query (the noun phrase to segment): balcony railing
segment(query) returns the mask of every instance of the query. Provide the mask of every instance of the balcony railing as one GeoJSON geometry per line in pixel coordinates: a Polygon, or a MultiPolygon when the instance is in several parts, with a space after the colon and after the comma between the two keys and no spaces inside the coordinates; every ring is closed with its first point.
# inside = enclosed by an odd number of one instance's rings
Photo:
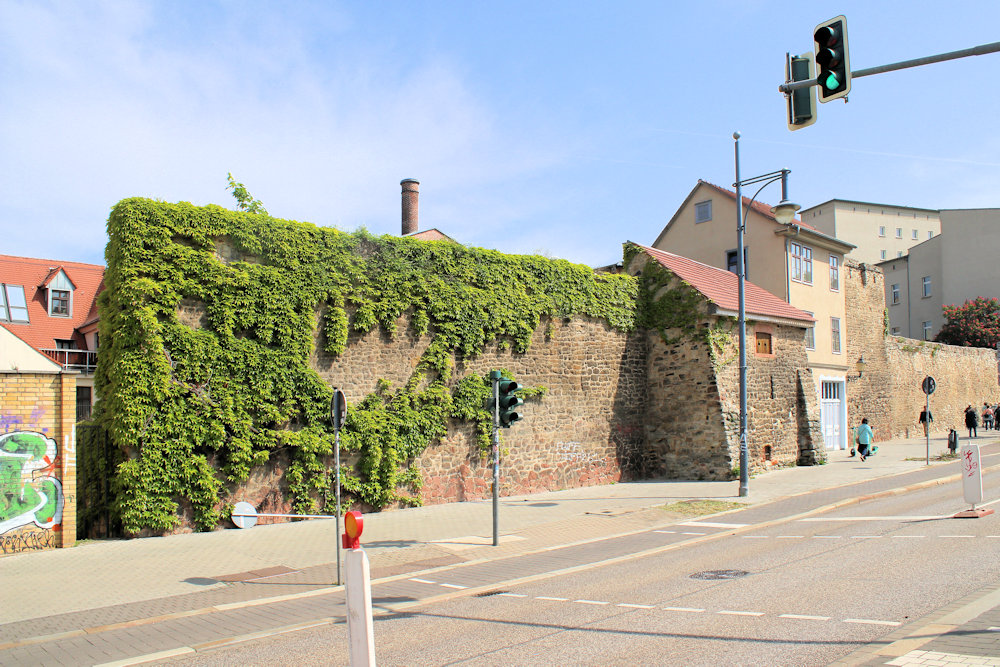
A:
{"type": "Polygon", "coordinates": [[[63,370],[71,370],[78,371],[85,374],[94,374],[97,364],[97,352],[88,350],[66,349],[42,349],[41,351],[54,361],[62,366],[63,370]]]}

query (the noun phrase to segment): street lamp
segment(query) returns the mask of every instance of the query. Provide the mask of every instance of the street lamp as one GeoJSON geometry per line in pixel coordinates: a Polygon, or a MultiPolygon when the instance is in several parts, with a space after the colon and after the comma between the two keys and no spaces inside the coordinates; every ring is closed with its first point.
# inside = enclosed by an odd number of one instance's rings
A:
{"type": "Polygon", "coordinates": [[[740,170],[739,147],[740,132],[734,132],[735,156],[735,182],[737,205],[737,240],[738,300],[740,423],[740,476],[739,497],[747,497],[749,490],[747,424],[747,385],[745,287],[744,238],[745,228],[745,217],[742,202],[742,186],[763,183],[748,203],[748,209],[764,187],[776,181],[781,180],[782,196],[780,203],[770,210],[779,224],[787,224],[792,221],[800,206],[788,200],[787,193],[787,176],[791,170],[784,169],[741,181],[740,170]]]}

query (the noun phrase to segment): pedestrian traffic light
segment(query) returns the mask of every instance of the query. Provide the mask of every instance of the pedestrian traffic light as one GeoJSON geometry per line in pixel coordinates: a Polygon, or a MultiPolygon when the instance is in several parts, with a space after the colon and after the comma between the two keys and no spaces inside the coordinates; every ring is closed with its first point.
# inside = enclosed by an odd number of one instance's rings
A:
{"type": "Polygon", "coordinates": [[[523,416],[515,409],[523,404],[523,400],[514,394],[521,387],[517,382],[507,379],[500,379],[498,382],[498,396],[499,418],[500,425],[508,429],[512,423],[519,421],[523,416]]]}
{"type": "MultiPolygon", "coordinates": [[[[788,110],[788,128],[793,131],[806,127],[815,123],[817,119],[815,96],[812,85],[786,94],[786,98],[788,110]]],[[[798,56],[786,57],[786,82],[806,81],[813,78],[813,53],[808,53],[798,56]]]]}
{"type": "Polygon", "coordinates": [[[851,72],[849,60],[846,21],[845,16],[841,15],[815,26],[814,36],[815,63],[818,70],[817,79],[819,101],[823,103],[846,96],[851,89],[851,72]]]}

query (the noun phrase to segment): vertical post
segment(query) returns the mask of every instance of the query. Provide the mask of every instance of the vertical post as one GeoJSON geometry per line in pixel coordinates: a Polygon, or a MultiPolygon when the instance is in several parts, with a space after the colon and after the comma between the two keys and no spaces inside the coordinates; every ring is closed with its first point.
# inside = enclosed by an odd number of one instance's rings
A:
{"type": "Polygon", "coordinates": [[[740,132],[733,132],[735,151],[735,172],[737,220],[737,259],[738,281],[738,319],[739,341],[739,385],[740,419],[739,429],[740,439],[740,472],[739,497],[748,497],[749,488],[747,426],[747,394],[746,375],[747,371],[746,346],[745,295],[744,234],[745,221],[743,211],[739,151],[740,132]]]}
{"type": "Polygon", "coordinates": [[[340,522],[341,512],[341,490],[340,467],[340,430],[338,426],[335,430],[335,459],[336,481],[336,532],[337,538],[336,543],[337,577],[336,585],[341,585],[341,542],[340,538],[341,532],[340,522]]]}
{"type": "Polygon", "coordinates": [[[340,432],[346,419],[346,397],[342,391],[334,387],[330,410],[331,420],[335,435],[335,467],[336,501],[336,535],[338,536],[336,544],[337,585],[341,585],[341,553],[340,530],[341,508],[340,443],[340,432]]]}
{"type": "Polygon", "coordinates": [[[347,550],[346,567],[346,591],[347,623],[350,663],[351,667],[376,666],[375,656],[369,561],[363,549],[355,548],[347,550]]]}
{"type": "Polygon", "coordinates": [[[499,467],[499,381],[501,376],[500,371],[491,371],[493,414],[492,446],[493,466],[493,483],[492,487],[493,511],[493,546],[499,546],[499,515],[498,511],[499,501],[499,484],[500,480],[499,467]]]}
{"type": "Polygon", "coordinates": [[[929,393],[925,393],[925,420],[924,424],[926,444],[926,458],[925,465],[929,465],[929,453],[930,449],[929,440],[930,420],[929,399],[929,393]]]}

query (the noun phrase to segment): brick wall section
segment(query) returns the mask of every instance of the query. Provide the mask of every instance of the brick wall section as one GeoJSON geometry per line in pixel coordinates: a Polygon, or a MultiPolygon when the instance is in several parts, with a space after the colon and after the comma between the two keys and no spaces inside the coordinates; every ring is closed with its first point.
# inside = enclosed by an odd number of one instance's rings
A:
{"type": "Polygon", "coordinates": [[[0,554],[74,546],[76,533],[75,408],[76,377],[74,373],[50,374],[34,373],[0,372],[0,434],[21,431],[38,432],[56,442],[56,457],[47,473],[60,481],[64,502],[61,522],[50,528],[41,528],[33,523],[10,530],[0,535],[0,554]]]}
{"type": "Polygon", "coordinates": [[[848,410],[850,426],[858,425],[862,417],[868,417],[878,440],[923,435],[917,419],[926,402],[921,387],[922,379],[929,375],[935,378],[937,389],[930,399],[934,421],[932,431],[940,434],[951,427],[964,434],[964,408],[970,404],[981,408],[984,401],[993,404],[1000,402],[996,353],[992,349],[960,347],[885,335],[884,311],[885,307],[884,277],[877,267],[848,261],[845,284],[847,304],[847,360],[855,360],[863,353],[867,365],[861,378],[852,368],[848,373],[848,410]]]}
{"type": "MultiPolygon", "coordinates": [[[[545,398],[528,400],[523,409],[524,419],[501,431],[501,494],[508,495],[607,483],[642,475],[643,422],[646,404],[645,336],[640,334],[623,334],[594,319],[578,318],[542,322],[534,334],[529,350],[523,354],[493,348],[454,367],[452,384],[470,373],[485,375],[492,369],[505,369],[527,387],[547,386],[545,398]]],[[[312,363],[324,381],[345,391],[350,402],[356,402],[372,391],[381,377],[399,386],[408,380],[431,338],[409,336],[406,315],[398,321],[395,340],[377,332],[350,336],[347,351],[340,357],[327,356],[318,345],[312,363]]],[[[492,465],[488,455],[480,452],[470,426],[452,423],[447,436],[423,453],[416,461],[424,481],[420,496],[425,504],[487,498],[491,494],[492,465]]]]}

